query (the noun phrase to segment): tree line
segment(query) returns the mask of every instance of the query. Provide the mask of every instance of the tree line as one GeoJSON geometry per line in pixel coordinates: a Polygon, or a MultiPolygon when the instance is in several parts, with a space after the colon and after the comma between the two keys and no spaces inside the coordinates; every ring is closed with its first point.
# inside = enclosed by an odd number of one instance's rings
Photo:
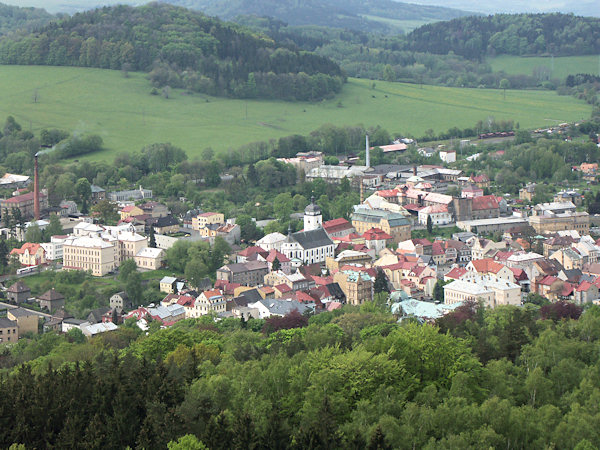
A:
{"type": "Polygon", "coordinates": [[[242,97],[266,96],[273,98],[316,100],[332,95],[341,89],[345,76],[337,64],[326,58],[309,52],[290,50],[264,36],[250,32],[236,25],[168,4],[151,3],[137,8],[126,6],[108,7],[76,14],[72,17],[53,22],[34,33],[15,35],[0,41],[0,64],[75,66],[144,71],[149,72],[152,83],[159,87],[184,87],[190,90],[209,94],[242,97]]]}
{"type": "Polygon", "coordinates": [[[282,449],[319,448],[381,449],[444,448],[593,448],[600,444],[600,432],[594,424],[600,387],[595,371],[600,361],[596,350],[600,337],[600,311],[596,305],[586,309],[568,304],[504,306],[491,310],[467,303],[433,325],[420,325],[409,317],[399,322],[382,306],[371,303],[308,317],[296,316],[271,321],[230,319],[214,322],[211,316],[185,320],[166,330],[152,326],[147,336],[129,321],[116,331],[87,340],[76,331],[60,336],[50,333],[20,341],[0,354],[4,375],[0,380],[0,444],[7,449],[13,442],[34,448],[79,447],[200,448],[200,440],[210,449],[278,448],[282,449]],[[198,447],[173,447],[181,437],[198,447]]]}

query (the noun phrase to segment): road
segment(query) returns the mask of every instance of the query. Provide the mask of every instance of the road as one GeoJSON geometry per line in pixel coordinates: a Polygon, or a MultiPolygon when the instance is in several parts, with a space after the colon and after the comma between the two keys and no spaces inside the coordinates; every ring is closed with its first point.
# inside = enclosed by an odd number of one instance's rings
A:
{"type": "MultiPolygon", "coordinates": [[[[42,317],[47,318],[52,318],[51,314],[44,313],[39,311],[33,310],[26,308],[23,309],[27,309],[33,313],[42,317]]],[[[19,306],[4,302],[0,302],[0,307],[4,307],[10,310],[11,309],[15,309],[19,307],[19,306]]]]}

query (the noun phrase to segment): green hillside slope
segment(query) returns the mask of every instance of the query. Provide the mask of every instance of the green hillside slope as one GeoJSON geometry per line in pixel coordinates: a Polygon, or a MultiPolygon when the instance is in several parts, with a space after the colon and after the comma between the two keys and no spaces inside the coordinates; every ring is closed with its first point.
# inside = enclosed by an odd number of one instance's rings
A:
{"type": "Polygon", "coordinates": [[[444,131],[453,126],[464,128],[491,117],[501,120],[513,119],[524,127],[534,127],[590,117],[591,107],[570,97],[558,96],[554,92],[532,91],[507,91],[505,101],[500,90],[459,89],[378,82],[373,90],[371,81],[350,79],[342,93],[334,99],[317,103],[225,99],[186,94],[176,89],[170,99],[151,95],[144,74],[136,73],[125,79],[116,71],[81,68],[0,66],[0,118],[12,114],[24,127],[35,132],[49,127],[101,135],[107,148],[105,152],[94,154],[88,157],[109,161],[120,151],[137,151],[145,145],[157,142],[170,142],[184,149],[191,157],[200,155],[204,148],[211,147],[219,153],[246,143],[299,133],[306,134],[324,124],[381,126],[391,131],[421,135],[427,130],[444,131]],[[37,104],[31,97],[37,92],[37,104]]]}

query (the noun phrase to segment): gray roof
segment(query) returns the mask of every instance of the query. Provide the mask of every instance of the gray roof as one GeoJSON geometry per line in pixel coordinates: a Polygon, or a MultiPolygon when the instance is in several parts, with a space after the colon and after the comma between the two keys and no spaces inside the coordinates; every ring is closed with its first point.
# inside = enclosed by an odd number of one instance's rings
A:
{"type": "Polygon", "coordinates": [[[0,318],[0,328],[6,328],[13,327],[17,327],[17,322],[15,321],[13,321],[7,318],[0,318]]]}
{"type": "Polygon", "coordinates": [[[27,317],[40,314],[35,311],[34,311],[18,307],[20,308],[16,308],[9,310],[10,314],[15,317],[27,317]]]}
{"type": "Polygon", "coordinates": [[[266,299],[258,301],[261,303],[268,309],[271,314],[284,316],[296,310],[301,314],[308,310],[313,310],[310,306],[301,302],[293,300],[266,299]]]}
{"type": "Polygon", "coordinates": [[[233,273],[242,273],[250,271],[259,270],[268,270],[268,264],[263,261],[249,261],[245,263],[238,263],[228,264],[220,268],[219,271],[225,270],[229,271],[233,273]]]}
{"type": "Polygon", "coordinates": [[[314,230],[297,232],[292,234],[291,238],[295,241],[304,249],[309,249],[322,247],[334,244],[323,228],[319,228],[314,230]]]}
{"type": "Polygon", "coordinates": [[[164,227],[168,226],[179,225],[179,221],[174,217],[171,215],[166,215],[168,216],[159,217],[153,225],[153,226],[160,227],[164,227]]]}
{"type": "Polygon", "coordinates": [[[10,286],[7,291],[9,292],[22,293],[26,292],[30,292],[30,288],[27,285],[20,281],[17,281],[17,282],[10,286]]]}
{"type": "Polygon", "coordinates": [[[315,202],[314,196],[312,197],[311,198],[311,202],[305,209],[305,214],[307,214],[316,215],[321,214],[321,209],[315,202]]]}

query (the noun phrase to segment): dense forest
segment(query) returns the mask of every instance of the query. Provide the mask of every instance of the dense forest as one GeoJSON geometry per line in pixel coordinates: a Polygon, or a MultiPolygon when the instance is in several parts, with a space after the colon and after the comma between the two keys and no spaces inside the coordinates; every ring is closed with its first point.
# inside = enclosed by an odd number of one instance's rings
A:
{"type": "Polygon", "coordinates": [[[14,64],[63,65],[145,71],[149,72],[152,83],[157,87],[183,87],[189,90],[215,95],[229,95],[239,97],[281,98],[293,100],[315,100],[332,95],[340,90],[344,81],[344,75],[338,65],[326,58],[312,53],[281,47],[267,37],[189,10],[164,4],[153,3],[136,8],[126,6],[108,7],[79,14],[50,24],[35,33],[9,37],[0,41],[0,64],[14,64]]]}
{"type": "Polygon", "coordinates": [[[360,0],[263,0],[259,2],[250,0],[166,0],[170,3],[201,11],[212,16],[217,16],[226,20],[233,20],[239,16],[248,15],[260,17],[266,16],[287,22],[291,25],[315,25],[353,30],[366,31],[385,34],[403,32],[402,24],[395,24],[392,20],[426,22],[431,21],[448,20],[470,14],[463,11],[435,6],[427,6],[398,2],[391,0],[371,0],[367,2],[360,0]]]}
{"type": "Polygon", "coordinates": [[[600,53],[600,18],[584,17],[556,13],[554,14],[522,14],[512,15],[500,14],[484,17],[474,16],[426,25],[412,31],[406,38],[407,48],[419,52],[427,52],[437,54],[446,54],[452,52],[470,59],[480,59],[501,54],[516,55],[530,55],[551,54],[557,56],[570,56],[600,53]]]}
{"type": "Polygon", "coordinates": [[[0,3],[0,36],[8,34],[19,30],[31,31],[42,26],[47,24],[56,17],[50,14],[43,9],[8,5],[0,3]]]}
{"type": "Polygon", "coordinates": [[[503,53],[514,54],[509,44],[517,41],[525,51],[515,54],[545,55],[551,52],[558,56],[566,53],[572,55],[600,52],[600,19],[586,18],[557,14],[540,15],[505,15],[485,17],[469,17],[422,26],[408,35],[388,35],[315,26],[292,26],[282,21],[265,17],[236,17],[236,21],[247,27],[255,29],[289,46],[317,53],[338,63],[348,76],[361,78],[462,87],[498,88],[500,81],[506,78],[513,89],[537,88],[554,89],[566,81],[551,79],[546,71],[540,71],[529,74],[509,74],[493,71],[485,59],[503,53]],[[547,31],[553,20],[563,24],[558,29],[547,31]],[[526,46],[531,39],[536,43],[544,42],[549,44],[544,46],[526,46]],[[485,23],[489,22],[497,23],[494,28],[485,23]]]}
{"type": "Polygon", "coordinates": [[[600,444],[598,421],[600,310],[596,305],[583,312],[579,306],[560,303],[542,306],[528,303],[522,308],[506,306],[490,310],[468,303],[439,321],[437,326],[418,324],[409,318],[397,323],[384,304],[371,303],[307,317],[298,314],[264,320],[226,319],[215,323],[211,317],[188,319],[162,331],[153,323],[147,336],[129,322],[114,331],[87,341],[78,329],[61,336],[50,333],[23,340],[4,351],[0,359],[4,374],[0,382],[0,444],[4,449],[17,442],[31,448],[161,448],[185,435],[197,445],[170,448],[200,448],[198,440],[211,449],[275,448],[280,449],[340,449],[568,448],[591,449],[600,444]]]}

